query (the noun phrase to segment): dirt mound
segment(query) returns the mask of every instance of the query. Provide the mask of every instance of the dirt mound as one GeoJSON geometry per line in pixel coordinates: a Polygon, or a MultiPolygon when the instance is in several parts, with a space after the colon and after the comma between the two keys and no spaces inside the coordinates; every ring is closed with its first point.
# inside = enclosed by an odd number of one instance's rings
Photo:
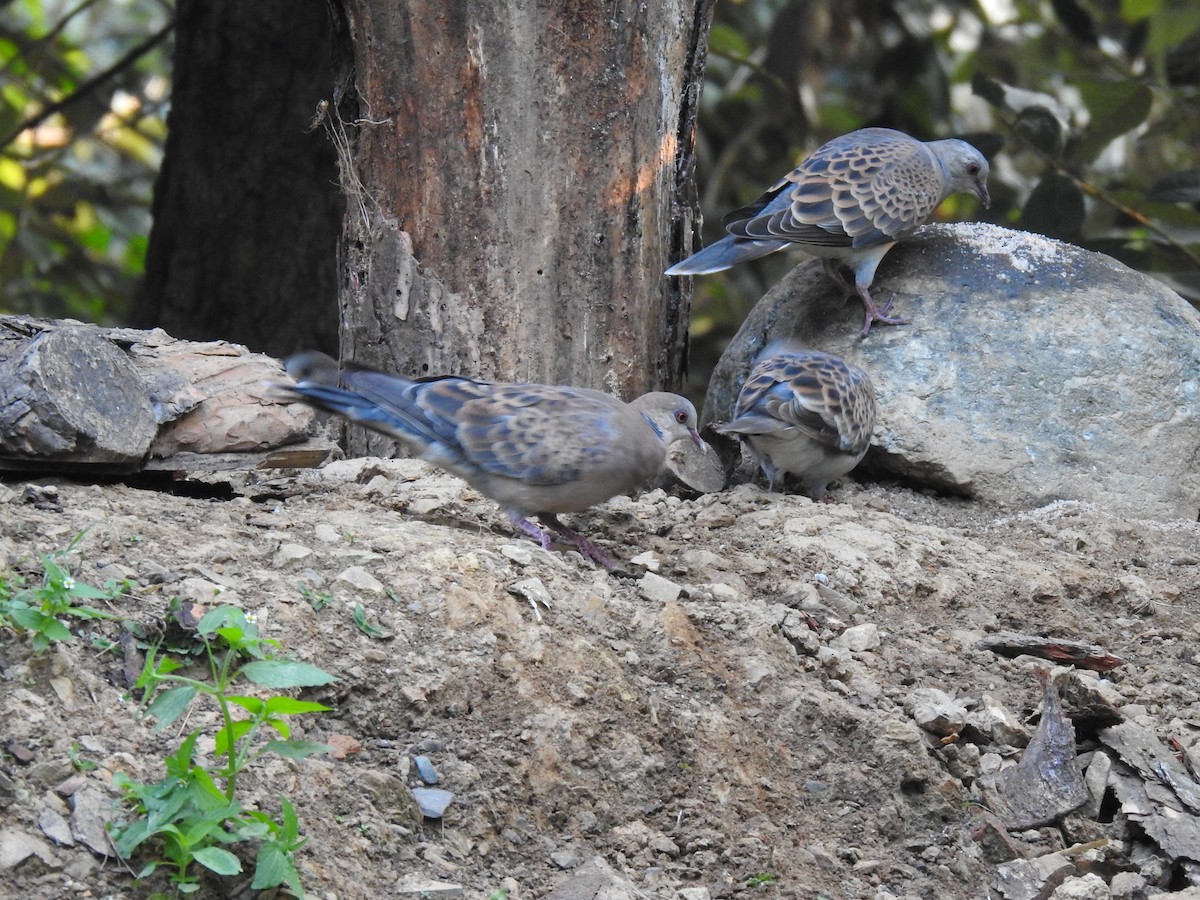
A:
{"type": "MultiPolygon", "coordinates": [[[[67,559],[80,582],[134,579],[138,585],[111,606],[151,632],[169,616],[170,598],[239,605],[290,655],[334,673],[337,682],[301,693],[334,709],[298,719],[304,739],[340,743],[344,759],[260,757],[244,783],[249,799],[276,811],[281,792],[295,803],[308,843],[295,858],[312,897],[397,897],[413,877],[462,885],[465,897],[539,898],[603,857],[613,873],[649,897],[984,897],[1008,860],[1106,838],[1073,877],[1142,878],[1142,892],[1183,888],[1197,874],[1184,853],[1173,858],[1107,800],[1103,812],[1001,838],[980,808],[980,778],[1013,763],[1035,725],[1042,696],[1031,657],[1006,658],[976,643],[1003,630],[1087,642],[1125,661],[1104,677],[1083,674],[1121,715],[1195,755],[1200,733],[1200,528],[1118,519],[1074,503],[1017,513],[885,486],[845,484],[826,505],[745,485],[717,494],[683,498],[659,489],[571,518],[574,525],[628,565],[633,578],[611,577],[570,553],[549,553],[510,532],[494,506],[458,481],[413,461],[355,460],[288,477],[210,485],[202,498],[114,484],[11,482],[1,487],[0,558],[36,572],[36,558],[87,532],[67,559]],[[413,756],[424,756],[453,798],[442,819],[420,819],[409,788],[420,784],[413,756]],[[917,700],[939,697],[965,717],[941,730],[917,700]]],[[[76,804],[109,810],[114,771],[145,782],[162,778],[162,760],[190,729],[216,730],[217,710],[202,705],[162,734],[136,718],[124,659],[87,638],[118,639],[118,622],[89,623],[78,638],[39,656],[11,635],[3,643],[0,863],[12,897],[143,896],[123,864],[92,852],[76,804]]],[[[1099,727],[1067,699],[1083,754],[1100,752],[1099,727]]],[[[204,883],[200,897],[251,895],[249,876],[204,883]]]]}

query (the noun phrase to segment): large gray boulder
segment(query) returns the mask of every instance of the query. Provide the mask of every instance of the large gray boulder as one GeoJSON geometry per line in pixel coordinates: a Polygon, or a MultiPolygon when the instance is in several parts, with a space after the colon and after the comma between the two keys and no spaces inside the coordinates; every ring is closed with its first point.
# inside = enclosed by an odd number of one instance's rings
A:
{"type": "Polygon", "coordinates": [[[774,338],[789,337],[862,366],[875,380],[880,408],[873,445],[864,466],[939,491],[1017,506],[1035,506],[1057,499],[1084,500],[1126,516],[1197,520],[1200,505],[1200,314],[1166,286],[1105,256],[1039,236],[981,224],[929,226],[893,250],[882,264],[872,292],[881,301],[896,291],[896,313],[911,320],[901,327],[875,325],[866,339],[860,336],[861,308],[856,298],[845,304],[816,261],[801,263],[756,305],[718,363],[709,385],[702,421],[726,421],[753,357],[774,338]]]}

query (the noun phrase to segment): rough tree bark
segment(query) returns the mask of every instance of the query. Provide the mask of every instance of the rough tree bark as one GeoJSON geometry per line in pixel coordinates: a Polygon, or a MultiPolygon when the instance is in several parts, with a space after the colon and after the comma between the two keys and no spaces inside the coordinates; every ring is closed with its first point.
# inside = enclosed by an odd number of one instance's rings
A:
{"type": "Polygon", "coordinates": [[[278,356],[311,346],[337,353],[336,255],[345,205],[338,189],[335,151],[319,131],[307,131],[319,99],[327,96],[349,54],[345,30],[327,3],[289,0],[179,0],[170,130],[154,201],[154,225],[148,250],[146,278],[132,317],[137,325],[160,326],[178,337],[233,340],[278,356]]]}
{"type": "MultiPolygon", "coordinates": [[[[690,288],[661,271],[691,248],[697,213],[691,184],[694,128],[713,0],[572,0],[494,0],[468,3],[463,0],[343,0],[354,50],[358,116],[350,122],[330,111],[326,124],[342,154],[342,180],[349,196],[341,304],[343,357],[413,375],[446,372],[594,386],[628,398],[647,390],[678,385],[685,365],[690,288]]],[[[349,439],[351,453],[382,452],[387,445],[354,429],[349,439]]]]}

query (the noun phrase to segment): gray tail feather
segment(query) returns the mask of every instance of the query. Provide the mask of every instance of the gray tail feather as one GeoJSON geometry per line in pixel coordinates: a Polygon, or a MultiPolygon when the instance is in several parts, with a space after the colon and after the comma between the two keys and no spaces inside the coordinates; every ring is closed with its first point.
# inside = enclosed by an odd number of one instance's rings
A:
{"type": "Polygon", "coordinates": [[[709,274],[725,270],[739,263],[766,256],[788,246],[787,241],[752,240],[729,235],[667,269],[664,274],[675,276],[709,274]]]}

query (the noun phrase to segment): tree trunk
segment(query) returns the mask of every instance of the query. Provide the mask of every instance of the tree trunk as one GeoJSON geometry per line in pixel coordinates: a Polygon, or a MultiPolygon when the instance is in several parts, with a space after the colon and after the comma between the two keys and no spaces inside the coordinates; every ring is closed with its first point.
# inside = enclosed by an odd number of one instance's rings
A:
{"type": "MultiPolygon", "coordinates": [[[[408,0],[343,0],[354,48],[358,119],[347,122],[331,113],[326,123],[342,152],[342,180],[349,197],[341,340],[343,357],[412,375],[448,372],[599,387],[628,399],[649,389],[678,386],[685,367],[690,288],[661,272],[691,248],[696,213],[691,181],[695,120],[713,0],[577,0],[565,3],[548,0],[408,0]]],[[[379,452],[382,445],[353,430],[350,452],[379,452]]]]}
{"type": "Polygon", "coordinates": [[[349,50],[345,29],[326,3],[289,0],[179,0],[170,129],[154,202],[154,225],[148,251],[146,277],[133,316],[137,324],[161,326],[178,337],[234,340],[277,356],[310,347],[337,353],[337,249],[345,206],[337,186],[336,152],[319,130],[308,131],[319,101],[332,93],[339,69],[348,64],[349,50]]]}

